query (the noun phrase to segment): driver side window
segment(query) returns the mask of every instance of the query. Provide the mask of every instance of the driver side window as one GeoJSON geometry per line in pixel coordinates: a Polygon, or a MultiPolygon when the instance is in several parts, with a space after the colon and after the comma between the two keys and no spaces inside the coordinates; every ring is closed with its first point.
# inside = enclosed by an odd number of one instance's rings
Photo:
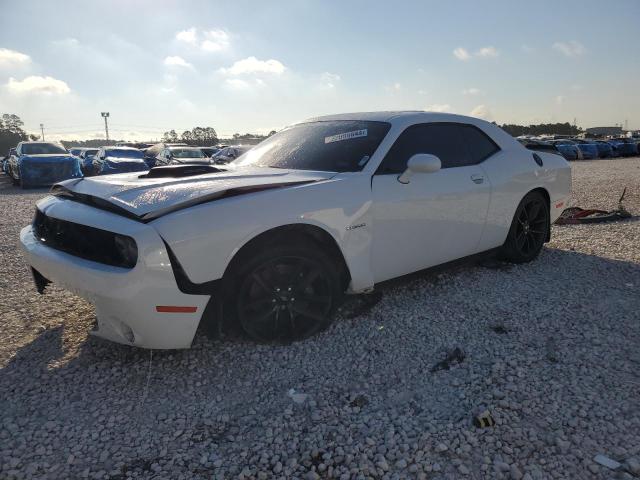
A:
{"type": "Polygon", "coordinates": [[[424,153],[436,155],[441,160],[443,169],[466,166],[479,163],[500,149],[486,135],[470,125],[447,123],[414,124],[403,131],[386,155],[376,173],[381,174],[400,174],[406,170],[408,160],[415,154],[424,153]]]}

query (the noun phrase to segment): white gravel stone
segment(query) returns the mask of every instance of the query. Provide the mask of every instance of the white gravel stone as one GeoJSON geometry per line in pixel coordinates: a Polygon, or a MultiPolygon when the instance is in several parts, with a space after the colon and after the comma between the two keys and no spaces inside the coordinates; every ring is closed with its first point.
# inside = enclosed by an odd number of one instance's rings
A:
{"type": "MultiPolygon", "coordinates": [[[[436,274],[420,274],[379,287],[380,301],[351,319],[347,313],[357,299],[348,298],[332,327],[314,338],[288,345],[258,345],[234,335],[214,341],[198,335],[191,350],[149,352],[89,337],[95,310],[86,302],[53,284],[39,297],[17,245],[19,229],[32,220],[35,201],[47,195],[44,189],[20,191],[0,175],[0,356],[0,390],[4,393],[0,418],[0,478],[135,478],[139,479],[262,478],[458,478],[462,476],[487,479],[609,478],[613,473],[592,460],[597,452],[621,461],[628,477],[638,474],[640,411],[637,407],[640,324],[640,221],[636,219],[606,225],[553,226],[552,239],[535,262],[523,265],[468,265],[436,274]],[[431,374],[430,369],[456,347],[465,352],[465,360],[431,374]],[[497,424],[481,429],[471,424],[474,413],[488,409],[497,424]],[[298,399],[285,395],[293,385],[298,399]]],[[[613,209],[624,185],[628,187],[625,207],[640,216],[640,158],[627,159],[573,162],[574,203],[585,208],[613,209]]]]}

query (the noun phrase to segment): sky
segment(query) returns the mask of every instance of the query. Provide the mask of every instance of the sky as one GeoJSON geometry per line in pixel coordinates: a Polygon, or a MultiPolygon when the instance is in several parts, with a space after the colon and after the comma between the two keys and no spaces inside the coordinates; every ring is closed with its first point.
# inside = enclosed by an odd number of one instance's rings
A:
{"type": "Polygon", "coordinates": [[[313,116],[343,112],[408,109],[443,111],[475,116],[502,123],[576,122],[581,127],[605,126],[628,123],[629,128],[640,129],[640,0],[563,0],[409,1],[287,0],[270,2],[238,0],[231,2],[203,1],[134,0],[72,1],[0,0],[3,19],[0,31],[0,112],[20,115],[28,132],[38,132],[43,122],[46,140],[104,138],[104,124],[99,112],[108,111],[111,138],[153,140],[171,128],[179,132],[198,126],[213,126],[221,137],[239,133],[265,133],[313,116]]]}

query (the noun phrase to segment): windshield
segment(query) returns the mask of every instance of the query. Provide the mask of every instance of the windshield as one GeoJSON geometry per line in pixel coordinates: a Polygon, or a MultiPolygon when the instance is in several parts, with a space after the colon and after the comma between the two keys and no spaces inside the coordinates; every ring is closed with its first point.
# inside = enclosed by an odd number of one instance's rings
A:
{"type": "Polygon", "coordinates": [[[143,159],[144,155],[141,151],[133,149],[110,149],[105,151],[105,154],[107,157],[126,158],[143,159]]]}
{"type": "Polygon", "coordinates": [[[352,172],[361,170],[373,154],[390,128],[390,124],[385,122],[349,120],[342,121],[321,121],[294,125],[270,137],[248,151],[231,164],[235,166],[244,166],[248,165],[277,168],[339,172],[352,172]]]}
{"type": "Polygon", "coordinates": [[[24,143],[21,148],[21,154],[32,155],[57,154],[66,154],[68,153],[65,148],[60,145],[49,143],[24,143]]]}
{"type": "Polygon", "coordinates": [[[200,149],[194,148],[171,148],[170,151],[174,158],[202,158],[205,156],[200,149]]]}

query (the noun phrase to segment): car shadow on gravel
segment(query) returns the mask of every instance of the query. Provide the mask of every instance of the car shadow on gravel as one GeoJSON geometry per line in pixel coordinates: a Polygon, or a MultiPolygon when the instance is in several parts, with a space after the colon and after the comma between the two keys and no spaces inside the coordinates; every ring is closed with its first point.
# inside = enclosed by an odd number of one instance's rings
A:
{"type": "MultiPolygon", "coordinates": [[[[567,271],[562,264],[581,265],[581,272],[577,272],[570,283],[537,274],[541,259],[525,265],[512,265],[503,263],[490,256],[455,266],[445,270],[439,269],[418,272],[380,284],[373,293],[348,296],[336,315],[336,320],[328,331],[308,340],[288,345],[258,345],[241,335],[231,334],[218,339],[210,339],[198,333],[190,350],[153,350],[153,356],[157,359],[180,359],[192,354],[223,347],[258,349],[277,347],[285,349],[289,346],[322,341],[335,334],[336,329],[350,328],[346,325],[370,321],[376,314],[376,308],[387,299],[395,303],[403,300],[403,293],[408,291],[413,293],[447,295],[447,291],[468,276],[481,276],[487,273],[492,276],[510,275],[514,272],[526,276],[531,272],[531,288],[543,290],[552,285],[552,289],[561,289],[566,303],[556,306],[565,308],[573,303],[578,307],[591,302],[613,302],[612,294],[634,295],[640,288],[640,265],[633,262],[617,260],[571,251],[546,248],[540,256],[545,259],[551,257],[555,271],[567,271]],[[584,273],[596,275],[597,271],[618,272],[630,280],[622,284],[605,277],[598,277],[598,291],[593,292],[593,277],[587,276],[589,288],[583,283],[584,273]]],[[[65,368],[73,368],[73,364],[88,365],[95,361],[112,361],[121,364],[134,363],[147,360],[150,350],[118,344],[89,335],[75,357],[65,368]]],[[[4,371],[24,365],[47,365],[63,355],[63,325],[46,330],[37,336],[34,341],[18,349],[12,359],[4,368],[0,368],[0,377],[4,371]]],[[[505,334],[511,331],[499,322],[489,325],[494,333],[505,334]]],[[[640,294],[635,297],[635,305],[640,309],[640,294]]],[[[496,313],[505,314],[498,304],[496,313]]],[[[51,302],[56,300],[49,294],[51,302]]],[[[550,310],[554,305],[547,305],[550,310]]],[[[344,331],[338,334],[349,334],[344,331]]]]}

